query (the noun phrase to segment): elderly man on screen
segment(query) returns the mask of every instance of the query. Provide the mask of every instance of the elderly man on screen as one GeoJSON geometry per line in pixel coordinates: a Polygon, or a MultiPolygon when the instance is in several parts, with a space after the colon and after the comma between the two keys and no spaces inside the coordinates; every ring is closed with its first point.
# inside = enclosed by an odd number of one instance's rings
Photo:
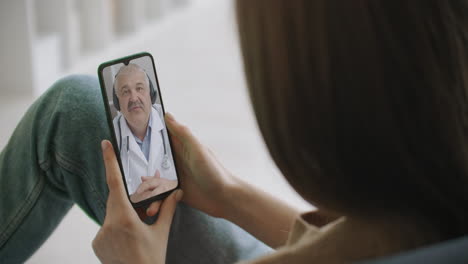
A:
{"type": "Polygon", "coordinates": [[[178,185],[167,132],[163,119],[162,107],[156,103],[157,92],[145,71],[138,64],[129,64],[121,67],[115,77],[114,88],[114,106],[119,112],[113,121],[114,128],[118,144],[127,186],[131,201],[135,203],[173,189],[178,185]]]}

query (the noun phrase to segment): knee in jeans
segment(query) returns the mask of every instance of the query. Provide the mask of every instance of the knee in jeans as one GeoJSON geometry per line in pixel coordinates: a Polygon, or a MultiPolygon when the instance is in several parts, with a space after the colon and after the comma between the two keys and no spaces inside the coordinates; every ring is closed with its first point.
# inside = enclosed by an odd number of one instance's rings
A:
{"type": "Polygon", "coordinates": [[[92,97],[99,95],[99,83],[96,77],[88,75],[71,75],[58,80],[54,83],[48,91],[47,93],[51,93],[56,96],[58,95],[64,97],[60,99],[70,100],[81,99],[86,99],[91,96],[92,97]]]}
{"type": "Polygon", "coordinates": [[[45,95],[46,97],[45,101],[48,103],[54,104],[56,108],[61,114],[66,114],[70,121],[83,123],[105,123],[104,107],[100,90],[100,86],[97,77],[86,75],[72,75],[61,79],[52,85],[45,95]]]}

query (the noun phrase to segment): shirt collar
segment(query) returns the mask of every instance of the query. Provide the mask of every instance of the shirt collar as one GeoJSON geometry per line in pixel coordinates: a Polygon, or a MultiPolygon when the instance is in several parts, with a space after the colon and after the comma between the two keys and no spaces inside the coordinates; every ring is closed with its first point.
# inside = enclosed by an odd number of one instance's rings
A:
{"type": "MultiPolygon", "coordinates": [[[[151,111],[150,115],[147,128],[144,140],[147,140],[149,135],[150,135],[152,127],[152,113],[151,111]]],[[[138,137],[134,135],[134,137],[137,143],[139,144],[143,144],[143,141],[138,138],[138,137]]]]}

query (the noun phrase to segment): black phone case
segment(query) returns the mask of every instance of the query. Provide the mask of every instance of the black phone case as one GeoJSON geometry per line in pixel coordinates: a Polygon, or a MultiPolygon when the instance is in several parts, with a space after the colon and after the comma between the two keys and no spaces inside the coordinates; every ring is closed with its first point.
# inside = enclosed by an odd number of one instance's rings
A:
{"type": "MultiPolygon", "coordinates": [[[[165,110],[156,70],[153,56],[147,52],[142,52],[102,63],[98,68],[98,76],[101,89],[102,97],[107,119],[108,126],[111,132],[111,140],[114,150],[116,156],[118,161],[128,199],[134,208],[138,208],[145,207],[154,201],[161,200],[167,197],[171,193],[180,187],[180,180],[178,176],[179,175],[175,158],[173,158],[174,166],[176,171],[177,179],[177,187],[169,191],[160,194],[139,202],[135,203],[132,202],[128,193],[128,189],[125,178],[124,172],[120,155],[117,151],[118,149],[116,135],[113,126],[111,111],[107,102],[109,101],[108,98],[102,72],[104,68],[120,63],[128,64],[132,60],[142,57],[148,56],[151,60],[156,83],[156,88],[158,92],[160,98],[162,110],[165,116],[165,110]]],[[[172,154],[173,153],[172,144],[171,138],[169,133],[169,141],[172,154]]]]}

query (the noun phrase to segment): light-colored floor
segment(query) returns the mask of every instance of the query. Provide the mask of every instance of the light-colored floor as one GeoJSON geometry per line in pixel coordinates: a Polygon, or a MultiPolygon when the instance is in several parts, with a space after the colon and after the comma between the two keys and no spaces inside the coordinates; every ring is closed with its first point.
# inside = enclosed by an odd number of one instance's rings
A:
{"type": "MultiPolygon", "coordinates": [[[[174,114],[177,119],[187,124],[201,140],[212,149],[226,166],[237,175],[254,184],[302,209],[311,209],[310,205],[305,202],[289,187],[272,162],[267,152],[255,122],[245,85],[231,1],[225,0],[206,0],[198,2],[169,21],[163,22],[155,34],[148,34],[147,40],[128,48],[128,55],[134,51],[150,51],[154,56],[166,109],[174,114]]],[[[27,263],[99,263],[92,250],[91,243],[99,227],[94,223],[75,205],[53,234],[27,263]]],[[[4,147],[10,134],[23,114],[34,98],[27,96],[10,95],[2,94],[0,89],[0,121],[3,125],[0,129],[0,148],[4,147]]],[[[81,72],[95,74],[98,64],[85,68],[81,72]]]]}

